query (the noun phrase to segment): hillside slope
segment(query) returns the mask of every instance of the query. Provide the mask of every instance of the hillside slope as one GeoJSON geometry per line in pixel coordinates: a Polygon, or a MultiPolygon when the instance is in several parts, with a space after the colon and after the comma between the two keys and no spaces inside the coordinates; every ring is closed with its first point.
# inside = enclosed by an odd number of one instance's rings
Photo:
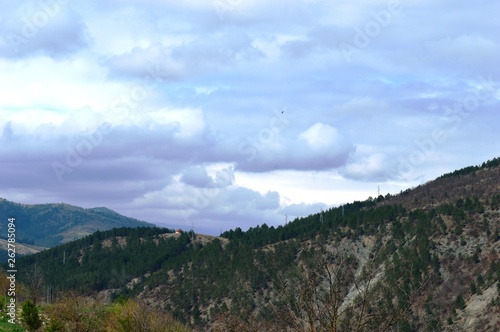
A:
{"type": "Polygon", "coordinates": [[[97,292],[112,299],[118,296],[134,297],[171,312],[178,319],[190,325],[197,331],[283,331],[326,330],[347,331],[500,331],[500,195],[498,188],[500,167],[496,159],[481,166],[458,171],[397,195],[356,202],[298,219],[280,227],[257,226],[245,232],[238,228],[224,233],[221,237],[207,237],[191,233],[175,234],[163,229],[120,229],[97,233],[76,241],[21,259],[19,269],[29,270],[35,263],[44,270],[46,282],[60,290],[78,289],[83,292],[97,292]]]}
{"type": "MultiPolygon", "coordinates": [[[[48,248],[43,247],[40,247],[32,245],[19,243],[16,243],[16,253],[17,257],[33,254],[40,252],[48,248]]],[[[3,262],[7,262],[8,258],[8,241],[5,239],[1,239],[0,237],[0,263],[3,262]]]]}
{"type": "Polygon", "coordinates": [[[126,217],[106,208],[95,208],[87,209],[62,203],[54,204],[22,204],[16,203],[0,198],[0,215],[4,217],[0,221],[0,238],[6,238],[7,234],[8,217],[16,217],[16,239],[18,243],[32,244],[43,247],[50,247],[88,235],[99,230],[107,230],[116,227],[129,227],[154,226],[153,224],[126,217]]]}
{"type": "MultiPolygon", "coordinates": [[[[463,199],[475,197],[488,205],[488,203],[493,203],[494,211],[500,206],[500,202],[497,198],[500,193],[500,158],[496,158],[492,160],[484,163],[480,166],[472,166],[443,175],[436,179],[420,186],[407,190],[396,196],[385,196],[391,199],[385,203],[392,204],[400,204],[407,208],[423,208],[430,207],[445,203],[454,203],[461,198],[463,199]],[[490,202],[491,198],[495,200],[490,202]]],[[[379,197],[378,202],[383,201],[386,197],[379,197]]]]}

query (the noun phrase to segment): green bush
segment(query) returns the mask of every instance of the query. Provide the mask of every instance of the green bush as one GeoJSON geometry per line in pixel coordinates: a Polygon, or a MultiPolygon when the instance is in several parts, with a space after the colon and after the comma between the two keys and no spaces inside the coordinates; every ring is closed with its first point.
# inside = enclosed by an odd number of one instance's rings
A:
{"type": "Polygon", "coordinates": [[[459,294],[456,299],[455,304],[455,308],[462,310],[466,307],[465,302],[461,294],[459,294]]]}
{"type": "Polygon", "coordinates": [[[40,318],[37,306],[30,300],[26,300],[22,305],[22,311],[21,316],[23,321],[27,327],[28,331],[34,331],[38,330],[41,326],[42,325],[42,321],[40,318]]]}
{"type": "Polygon", "coordinates": [[[51,319],[47,326],[45,330],[45,332],[61,332],[65,331],[64,324],[63,324],[59,321],[55,319],[51,319]]]}

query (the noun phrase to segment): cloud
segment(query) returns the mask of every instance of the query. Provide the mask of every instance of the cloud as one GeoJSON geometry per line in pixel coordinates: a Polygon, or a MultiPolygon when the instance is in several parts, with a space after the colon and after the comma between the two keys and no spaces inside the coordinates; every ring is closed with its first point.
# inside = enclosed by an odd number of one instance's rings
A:
{"type": "Polygon", "coordinates": [[[114,76],[129,76],[144,77],[149,76],[162,79],[173,80],[194,76],[216,71],[222,68],[236,66],[242,63],[260,58],[262,54],[252,44],[252,39],[246,34],[242,32],[226,32],[213,35],[204,35],[193,40],[179,45],[167,46],[156,44],[145,48],[137,47],[125,54],[112,56],[104,62],[114,76]]]}
{"type": "Polygon", "coordinates": [[[343,168],[340,172],[342,175],[350,179],[369,181],[376,181],[378,182],[387,180],[392,178],[391,170],[394,167],[395,163],[388,160],[387,156],[382,153],[375,153],[368,156],[360,158],[359,160],[351,162],[343,168]]]}
{"type": "Polygon", "coordinates": [[[261,129],[256,137],[250,137],[241,142],[238,147],[238,152],[241,154],[238,159],[238,169],[243,171],[258,172],[262,172],[276,170],[324,170],[337,168],[345,164],[348,159],[350,154],[354,151],[354,146],[338,133],[337,129],[327,124],[321,123],[316,123],[294,137],[289,135],[280,135],[280,131],[274,127],[261,129]]]}
{"type": "Polygon", "coordinates": [[[185,185],[182,180],[170,183],[160,190],[149,192],[139,198],[135,199],[133,204],[126,209],[132,211],[140,209],[143,215],[153,215],[155,220],[161,220],[163,216],[168,216],[168,223],[184,227],[190,227],[194,222],[197,228],[213,234],[214,230],[234,228],[239,226],[245,229],[253,225],[257,222],[276,224],[279,220],[277,213],[279,209],[279,194],[275,192],[260,193],[247,188],[235,185],[210,187],[195,187],[191,185],[185,185]]]}
{"type": "Polygon", "coordinates": [[[429,41],[423,45],[422,59],[426,62],[447,67],[464,66],[473,66],[489,64],[493,65],[500,54],[500,45],[496,42],[480,34],[463,34],[452,38],[448,36],[442,39],[429,41]],[[474,48],[474,52],[469,51],[474,48]]]}
{"type": "Polygon", "coordinates": [[[305,140],[310,148],[316,150],[326,150],[332,148],[337,142],[338,144],[339,136],[337,129],[329,125],[321,123],[316,123],[299,135],[299,138],[305,140]]]}
{"type": "Polygon", "coordinates": [[[146,48],[136,47],[127,53],[119,55],[115,55],[107,59],[104,63],[109,69],[112,75],[118,77],[123,76],[143,78],[148,77],[153,80],[173,80],[181,78],[184,74],[184,69],[181,63],[178,63],[172,59],[167,48],[159,44],[155,44],[146,48]]]}
{"type": "Polygon", "coordinates": [[[194,220],[200,225],[207,227],[221,228],[221,225],[225,230],[230,225],[238,225],[245,229],[256,223],[260,224],[262,223],[275,224],[280,221],[277,209],[279,209],[279,194],[275,192],[271,192],[262,194],[246,188],[237,186],[225,188],[207,195],[200,194],[193,202],[193,206],[198,207],[192,210],[188,220],[194,220]]]}
{"type": "Polygon", "coordinates": [[[194,166],[184,170],[181,179],[182,182],[189,185],[200,188],[211,187],[214,185],[214,181],[208,174],[206,170],[203,166],[194,166]]]}
{"type": "Polygon", "coordinates": [[[280,202],[280,197],[278,192],[269,192],[264,195],[259,197],[255,200],[255,206],[257,209],[266,210],[270,210],[279,208],[280,205],[279,200],[280,202]]]}
{"type": "Polygon", "coordinates": [[[0,28],[0,56],[10,58],[20,58],[37,55],[45,55],[56,58],[67,56],[87,46],[90,40],[86,27],[81,17],[65,3],[59,1],[54,0],[50,1],[29,1],[14,5],[12,4],[7,5],[11,14],[8,19],[4,19],[0,28]]]}
{"type": "Polygon", "coordinates": [[[321,203],[317,203],[311,204],[299,203],[301,204],[291,204],[287,206],[282,209],[282,213],[283,213],[287,214],[290,219],[297,217],[300,217],[309,215],[314,214],[319,212],[323,209],[325,209],[325,204],[321,203]]]}
{"type": "Polygon", "coordinates": [[[284,54],[293,58],[301,58],[313,56],[317,56],[318,54],[327,53],[337,63],[344,63],[345,60],[341,54],[339,47],[339,41],[344,40],[349,40],[352,34],[351,30],[339,25],[337,20],[336,24],[315,25],[302,37],[298,39],[285,42],[281,47],[284,54]],[[336,56],[332,57],[332,53],[336,54],[336,56]]]}

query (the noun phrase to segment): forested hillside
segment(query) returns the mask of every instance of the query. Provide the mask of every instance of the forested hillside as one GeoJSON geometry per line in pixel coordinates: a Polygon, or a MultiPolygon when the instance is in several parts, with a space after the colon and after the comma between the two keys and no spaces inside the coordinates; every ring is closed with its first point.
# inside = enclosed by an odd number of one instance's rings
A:
{"type": "Polygon", "coordinates": [[[0,198],[0,215],[4,217],[0,221],[0,230],[4,230],[1,236],[6,237],[7,233],[7,218],[16,217],[16,242],[21,243],[35,245],[43,247],[50,247],[88,235],[99,230],[106,230],[118,227],[135,227],[154,226],[153,224],[126,217],[104,207],[86,209],[62,203],[56,204],[22,204],[16,203],[0,198]]]}
{"type": "Polygon", "coordinates": [[[340,206],[275,227],[263,225],[244,231],[238,228],[226,232],[215,238],[192,233],[172,234],[170,230],[157,228],[121,229],[96,233],[79,240],[22,259],[18,266],[19,271],[39,270],[43,274],[44,286],[37,290],[39,298],[44,298],[49,290],[55,297],[59,291],[75,290],[85,293],[99,292],[110,300],[117,298],[134,298],[169,312],[177,319],[200,331],[442,331],[500,331],[500,192],[499,188],[500,168],[496,159],[479,166],[458,171],[397,195],[388,195],[340,206]]]}

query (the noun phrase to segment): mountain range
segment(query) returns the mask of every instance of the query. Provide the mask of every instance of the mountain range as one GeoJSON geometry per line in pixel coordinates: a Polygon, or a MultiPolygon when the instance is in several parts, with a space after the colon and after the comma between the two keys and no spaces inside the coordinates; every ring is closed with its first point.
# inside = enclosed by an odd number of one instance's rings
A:
{"type": "Polygon", "coordinates": [[[96,231],[101,230],[106,230],[118,227],[153,227],[156,225],[121,215],[107,208],[101,207],[87,209],[63,203],[49,204],[23,204],[12,202],[0,197],[0,239],[7,239],[7,230],[8,218],[14,217],[16,228],[16,242],[21,244],[30,245],[34,245],[40,247],[51,247],[91,234],[96,231]]]}

